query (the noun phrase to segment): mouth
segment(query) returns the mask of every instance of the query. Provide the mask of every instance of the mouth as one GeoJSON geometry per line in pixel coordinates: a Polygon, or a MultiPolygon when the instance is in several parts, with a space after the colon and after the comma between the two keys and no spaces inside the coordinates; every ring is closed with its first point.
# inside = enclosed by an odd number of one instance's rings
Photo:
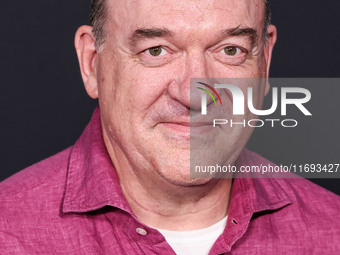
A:
{"type": "Polygon", "coordinates": [[[202,134],[206,132],[208,132],[213,129],[213,123],[211,122],[161,122],[157,124],[166,129],[168,129],[174,132],[177,132],[186,134],[190,135],[190,133],[193,134],[202,134]]]}

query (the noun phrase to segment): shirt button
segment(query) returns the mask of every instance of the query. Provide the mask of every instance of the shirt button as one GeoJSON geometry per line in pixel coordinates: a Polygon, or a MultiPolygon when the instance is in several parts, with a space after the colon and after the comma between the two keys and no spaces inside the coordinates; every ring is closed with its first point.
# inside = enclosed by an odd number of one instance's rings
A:
{"type": "Polygon", "coordinates": [[[136,228],[136,232],[141,235],[143,236],[147,235],[147,231],[141,228],[136,228]]]}

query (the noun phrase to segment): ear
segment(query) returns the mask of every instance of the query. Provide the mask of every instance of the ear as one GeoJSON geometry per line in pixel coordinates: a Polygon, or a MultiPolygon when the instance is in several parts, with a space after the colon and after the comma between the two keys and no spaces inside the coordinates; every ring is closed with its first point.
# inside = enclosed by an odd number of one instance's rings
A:
{"type": "Polygon", "coordinates": [[[81,26],[77,31],[75,35],[75,46],[78,59],[80,67],[81,74],[87,94],[94,99],[98,98],[98,91],[96,69],[96,65],[97,53],[95,44],[95,40],[94,36],[92,32],[93,26],[81,26]]]}
{"type": "MultiPolygon", "coordinates": [[[[273,25],[269,25],[267,29],[268,36],[270,36],[267,39],[264,50],[266,65],[266,70],[267,76],[266,78],[268,79],[272,55],[273,49],[277,39],[277,30],[275,26],[273,25]]],[[[265,95],[267,95],[269,91],[270,87],[268,80],[265,91],[265,95]]]]}

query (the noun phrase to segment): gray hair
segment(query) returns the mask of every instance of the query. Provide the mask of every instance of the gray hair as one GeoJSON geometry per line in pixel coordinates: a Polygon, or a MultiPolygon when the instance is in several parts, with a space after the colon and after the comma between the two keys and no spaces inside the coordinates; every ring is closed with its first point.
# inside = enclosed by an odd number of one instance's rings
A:
{"type": "Polygon", "coordinates": [[[105,4],[106,0],[92,0],[90,16],[89,15],[90,21],[90,25],[94,27],[92,31],[94,35],[96,42],[95,42],[97,50],[98,48],[99,50],[105,40],[104,27],[107,14],[105,7],[105,4]]]}
{"type": "Polygon", "coordinates": [[[264,27],[263,34],[266,41],[268,40],[269,36],[267,29],[270,24],[271,26],[271,10],[269,5],[268,0],[264,0],[265,7],[264,20],[264,27]]]}
{"type": "MultiPolygon", "coordinates": [[[[104,28],[105,22],[107,15],[106,8],[105,6],[106,0],[92,0],[90,16],[90,25],[93,26],[93,32],[96,42],[96,49],[100,49],[105,40],[105,35],[104,28]]],[[[269,5],[268,0],[263,0],[265,5],[265,13],[264,26],[263,35],[266,40],[269,38],[267,31],[268,26],[271,24],[271,11],[269,5]]]]}

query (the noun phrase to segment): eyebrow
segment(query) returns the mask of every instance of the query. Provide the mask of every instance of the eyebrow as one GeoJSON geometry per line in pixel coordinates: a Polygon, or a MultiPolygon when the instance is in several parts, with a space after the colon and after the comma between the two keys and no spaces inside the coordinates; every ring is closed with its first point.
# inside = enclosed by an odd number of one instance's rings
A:
{"type": "MultiPolygon", "coordinates": [[[[130,45],[134,45],[140,40],[148,39],[153,38],[171,37],[174,33],[165,28],[140,28],[136,30],[135,30],[129,38],[130,45]]],[[[221,34],[220,40],[222,40],[228,37],[239,36],[244,36],[249,38],[253,48],[256,44],[257,40],[258,37],[257,32],[254,28],[237,26],[239,27],[237,27],[224,30],[221,34]]]]}
{"type": "Polygon", "coordinates": [[[167,29],[165,28],[155,28],[145,29],[141,28],[136,30],[135,30],[131,36],[129,38],[130,44],[134,45],[138,41],[140,40],[153,38],[158,37],[169,37],[173,35],[173,33],[167,29]]]}
{"type": "Polygon", "coordinates": [[[220,40],[222,40],[227,37],[240,36],[244,36],[249,38],[251,42],[252,47],[254,47],[257,43],[258,36],[257,31],[253,28],[247,27],[243,28],[240,26],[237,27],[228,29],[227,29],[223,31],[220,40]]]}

